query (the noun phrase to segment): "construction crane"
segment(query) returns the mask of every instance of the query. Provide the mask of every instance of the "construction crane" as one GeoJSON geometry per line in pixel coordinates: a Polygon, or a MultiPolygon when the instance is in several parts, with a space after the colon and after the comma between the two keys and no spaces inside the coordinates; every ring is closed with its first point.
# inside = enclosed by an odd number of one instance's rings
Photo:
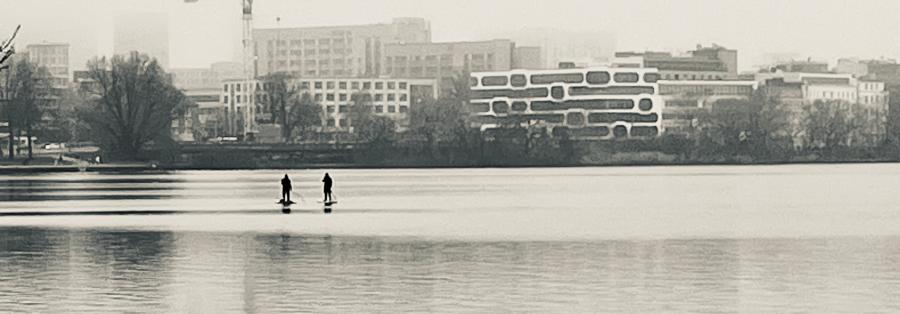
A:
{"type": "MultiPolygon", "coordinates": [[[[254,60],[253,42],[252,33],[253,29],[252,20],[252,12],[253,0],[240,0],[242,11],[242,63],[243,67],[242,84],[242,91],[246,93],[246,100],[241,112],[243,119],[243,133],[245,140],[252,139],[257,132],[255,120],[256,120],[256,104],[253,95],[255,88],[253,73],[252,69],[254,60]]],[[[228,103],[227,132],[233,135],[237,135],[238,131],[238,122],[235,115],[237,108],[233,101],[228,103]]],[[[184,0],[184,3],[195,3],[199,0],[184,0]]]]}

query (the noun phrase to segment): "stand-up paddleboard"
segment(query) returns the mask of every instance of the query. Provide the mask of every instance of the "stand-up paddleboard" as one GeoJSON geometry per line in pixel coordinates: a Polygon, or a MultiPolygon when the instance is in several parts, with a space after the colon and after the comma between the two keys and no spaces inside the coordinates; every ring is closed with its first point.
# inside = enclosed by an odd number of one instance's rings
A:
{"type": "Polygon", "coordinates": [[[335,200],[330,200],[332,201],[323,202],[325,201],[317,201],[318,203],[323,204],[324,208],[323,209],[324,213],[331,213],[332,209],[332,205],[339,203],[335,200]]]}
{"type": "Polygon", "coordinates": [[[295,202],[291,201],[286,201],[282,199],[275,203],[282,205],[282,212],[286,214],[291,212],[291,208],[289,207],[293,204],[297,204],[295,202]]]}

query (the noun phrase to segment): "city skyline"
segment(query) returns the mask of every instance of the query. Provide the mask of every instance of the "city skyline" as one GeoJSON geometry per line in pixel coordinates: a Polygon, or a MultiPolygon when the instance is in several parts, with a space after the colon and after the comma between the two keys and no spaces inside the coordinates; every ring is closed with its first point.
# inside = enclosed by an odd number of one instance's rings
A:
{"type": "MultiPolygon", "coordinates": [[[[718,44],[739,51],[739,70],[751,70],[765,61],[767,55],[783,53],[834,63],[839,57],[894,58],[900,55],[900,44],[878,38],[879,30],[900,28],[900,21],[877,17],[893,8],[900,8],[900,3],[885,1],[868,1],[851,6],[845,1],[795,1],[786,4],[778,1],[747,2],[698,0],[673,3],[662,1],[611,1],[600,4],[589,1],[568,0],[550,3],[535,1],[450,2],[446,1],[310,1],[302,3],[282,0],[259,0],[254,5],[254,28],[322,26],[389,22],[394,17],[423,17],[431,23],[434,42],[494,39],[526,27],[552,29],[573,33],[586,32],[611,33],[615,51],[651,50],[680,52],[693,49],[696,44],[718,44]]],[[[170,67],[205,67],[214,62],[240,60],[240,11],[238,2],[202,0],[187,4],[183,0],[153,1],[138,0],[116,1],[105,0],[89,1],[42,0],[23,4],[0,0],[4,7],[22,8],[0,12],[0,19],[8,22],[0,26],[0,32],[9,32],[18,24],[24,24],[18,44],[21,50],[28,44],[46,42],[67,42],[72,45],[70,67],[79,70],[90,57],[112,53],[113,22],[116,16],[136,12],[165,13],[170,19],[170,67]]]]}

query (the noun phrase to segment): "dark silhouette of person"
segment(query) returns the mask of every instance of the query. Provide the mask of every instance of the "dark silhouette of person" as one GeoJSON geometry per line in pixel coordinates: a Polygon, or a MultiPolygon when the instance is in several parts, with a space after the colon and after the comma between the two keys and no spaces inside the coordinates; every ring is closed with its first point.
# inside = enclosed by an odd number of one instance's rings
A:
{"type": "Polygon", "coordinates": [[[290,195],[292,190],[292,186],[291,181],[288,176],[286,173],[283,179],[281,179],[282,191],[282,202],[285,203],[289,203],[290,201],[290,195]]]}
{"type": "Polygon", "coordinates": [[[323,183],[324,181],[324,198],[323,202],[327,202],[332,200],[332,188],[333,182],[331,178],[328,173],[326,173],[322,181],[323,183]]]}

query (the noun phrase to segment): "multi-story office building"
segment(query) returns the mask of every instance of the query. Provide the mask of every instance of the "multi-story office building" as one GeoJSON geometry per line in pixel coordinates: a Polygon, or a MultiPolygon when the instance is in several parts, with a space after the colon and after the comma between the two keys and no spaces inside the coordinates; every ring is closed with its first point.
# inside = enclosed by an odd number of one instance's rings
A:
{"type": "Polygon", "coordinates": [[[704,47],[698,46],[696,50],[690,52],[685,56],[675,56],[667,52],[619,52],[615,54],[616,59],[612,62],[614,66],[623,67],[657,68],[662,79],[667,80],[733,80],[738,78],[737,65],[737,51],[715,45],[711,47],[704,47]]]}
{"type": "Polygon", "coordinates": [[[384,72],[382,63],[385,45],[400,43],[414,43],[431,42],[431,32],[429,22],[420,18],[397,18],[388,24],[318,27],[263,29],[253,29],[254,47],[256,58],[254,65],[256,77],[277,72],[286,72],[298,77],[378,77],[384,72]]]}
{"type": "Polygon", "coordinates": [[[175,119],[172,126],[176,139],[185,141],[204,140],[229,135],[226,131],[225,108],[220,101],[221,88],[223,80],[238,79],[242,77],[243,67],[240,63],[232,62],[221,62],[212,64],[210,68],[176,68],[169,71],[172,77],[173,85],[183,91],[192,105],[175,119]]]}
{"type": "MultiPolygon", "coordinates": [[[[396,122],[399,132],[408,128],[410,108],[436,95],[436,81],[431,79],[358,78],[321,78],[319,79],[294,79],[288,84],[300,94],[309,94],[312,99],[321,106],[323,114],[320,131],[327,133],[342,132],[353,132],[351,119],[349,114],[351,107],[363,101],[374,107],[372,109],[375,114],[392,118],[396,122]],[[353,99],[359,94],[370,95],[367,100],[353,99]]],[[[221,88],[220,102],[240,113],[246,105],[256,105],[258,125],[275,124],[270,118],[273,110],[267,106],[269,99],[263,83],[256,81],[250,89],[240,80],[226,80],[221,88]]]]}
{"type": "Polygon", "coordinates": [[[518,68],[539,68],[540,50],[535,47],[517,48],[512,41],[503,39],[485,41],[469,42],[419,43],[402,43],[386,45],[384,56],[384,74],[393,77],[429,78],[438,80],[442,90],[451,89],[453,78],[465,72],[496,71],[505,71],[518,68]]]}
{"type": "Polygon", "coordinates": [[[60,89],[67,88],[70,81],[69,77],[69,44],[65,43],[41,43],[39,44],[33,44],[26,46],[27,56],[31,62],[47,69],[51,76],[51,83],[53,88],[60,89]]]}
{"type": "Polygon", "coordinates": [[[601,139],[631,137],[656,137],[661,131],[662,102],[658,92],[658,73],[656,69],[638,68],[582,68],[578,69],[533,70],[516,70],[496,72],[476,72],[471,74],[470,109],[472,126],[485,130],[516,126],[540,125],[551,129],[554,134],[566,133],[574,139],[601,139]]]}
{"type": "Polygon", "coordinates": [[[150,57],[156,59],[160,66],[164,68],[168,68],[169,56],[168,19],[167,15],[160,13],[130,13],[117,16],[115,20],[113,39],[113,50],[115,54],[127,55],[135,50],[150,57]]]}
{"type": "MultiPolygon", "coordinates": [[[[859,118],[864,125],[861,131],[852,137],[853,145],[875,145],[883,140],[886,134],[889,95],[885,88],[885,82],[868,79],[859,79],[848,73],[802,73],[777,71],[757,74],[757,80],[761,87],[767,88],[766,94],[779,97],[785,103],[789,105],[788,110],[794,114],[793,127],[800,128],[802,122],[799,114],[801,106],[819,101],[825,101],[836,104],[858,104],[862,112],[850,112],[854,117],[859,118]]],[[[795,144],[799,145],[803,143],[803,136],[802,132],[796,132],[795,144]]]]}
{"type": "Polygon", "coordinates": [[[727,99],[738,99],[749,100],[759,84],[755,81],[686,81],[660,80],[659,85],[659,92],[665,103],[662,115],[663,122],[662,126],[666,134],[683,135],[691,135],[698,125],[698,118],[701,113],[711,108],[716,101],[727,99]]]}

